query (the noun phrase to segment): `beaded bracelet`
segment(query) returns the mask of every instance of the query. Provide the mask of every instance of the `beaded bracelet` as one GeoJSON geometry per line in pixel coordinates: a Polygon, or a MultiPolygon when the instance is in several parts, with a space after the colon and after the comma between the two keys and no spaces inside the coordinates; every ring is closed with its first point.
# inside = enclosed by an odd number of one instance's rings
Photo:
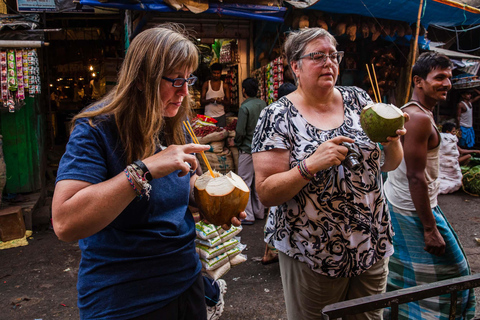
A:
{"type": "Polygon", "coordinates": [[[300,163],[301,162],[297,163],[297,168],[299,172],[303,179],[310,181],[312,179],[310,179],[304,175],[301,168],[300,167],[300,163]]]}
{"type": "Polygon", "coordinates": [[[306,159],[305,158],[302,162],[302,166],[304,170],[305,170],[309,177],[310,175],[312,179],[314,176],[315,178],[315,174],[312,174],[310,170],[308,168],[306,163],[306,159]]]}
{"type": "Polygon", "coordinates": [[[304,160],[297,162],[297,167],[299,171],[299,172],[304,179],[309,181],[313,179],[315,176],[315,175],[311,173],[308,169],[304,160]]]}
{"type": "Polygon", "coordinates": [[[297,164],[297,168],[299,171],[299,172],[303,179],[310,181],[311,179],[308,175],[303,168],[302,163],[303,162],[298,162],[297,164]]]}
{"type": "Polygon", "coordinates": [[[141,200],[142,196],[143,196],[141,191],[136,188],[135,184],[132,179],[128,170],[126,169],[124,169],[124,173],[125,173],[127,178],[129,182],[136,194],[136,196],[140,198],[141,200]]]}
{"type": "Polygon", "coordinates": [[[147,196],[148,200],[150,196],[150,192],[152,187],[145,178],[141,171],[137,170],[135,166],[133,165],[128,165],[126,169],[130,174],[130,175],[137,184],[138,185],[142,187],[141,194],[147,196]]]}

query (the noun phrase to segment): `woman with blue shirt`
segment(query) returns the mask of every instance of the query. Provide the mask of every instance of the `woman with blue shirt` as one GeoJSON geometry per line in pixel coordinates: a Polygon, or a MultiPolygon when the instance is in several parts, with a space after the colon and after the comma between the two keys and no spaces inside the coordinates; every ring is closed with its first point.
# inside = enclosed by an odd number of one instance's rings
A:
{"type": "MultiPolygon", "coordinates": [[[[192,144],[182,125],[189,116],[188,89],[197,79],[192,74],[198,65],[198,51],[186,34],[176,25],[171,24],[149,29],[141,33],[132,41],[119,74],[117,86],[102,100],[83,111],[73,119],[74,125],[66,150],[59,166],[52,207],[54,230],[60,239],[66,241],[78,241],[82,254],[78,276],[78,303],[81,319],[206,319],[206,311],[201,266],[195,250],[195,222],[188,208],[193,198],[193,186],[197,164],[195,153],[208,150],[209,146],[192,144]]],[[[238,226],[241,220],[233,218],[232,223],[238,226]]]]}

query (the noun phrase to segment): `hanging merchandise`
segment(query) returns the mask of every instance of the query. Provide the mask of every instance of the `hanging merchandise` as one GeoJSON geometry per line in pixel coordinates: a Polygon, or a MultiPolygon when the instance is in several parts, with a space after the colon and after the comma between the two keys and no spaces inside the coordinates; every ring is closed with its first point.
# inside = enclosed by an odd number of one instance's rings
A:
{"type": "Polygon", "coordinates": [[[239,60],[238,51],[237,45],[235,40],[234,40],[227,42],[223,42],[220,51],[219,62],[222,63],[227,64],[231,64],[238,63],[239,60]]]}
{"type": "Polygon", "coordinates": [[[273,71],[272,64],[268,63],[265,68],[265,80],[266,78],[265,85],[266,83],[265,92],[266,104],[269,105],[273,100],[273,71]]]}
{"type": "Polygon", "coordinates": [[[17,81],[17,93],[16,97],[20,100],[24,100],[25,99],[24,88],[24,82],[23,63],[22,59],[23,55],[21,49],[17,49],[15,52],[16,67],[17,81]]]}
{"type": "Polygon", "coordinates": [[[267,64],[265,70],[266,88],[266,92],[265,96],[267,105],[272,103],[277,100],[278,96],[278,89],[283,83],[283,57],[279,57],[267,64]]]}
{"type": "Polygon", "coordinates": [[[28,52],[29,77],[29,94],[31,95],[36,94],[41,94],[40,75],[39,62],[37,53],[36,49],[29,49],[28,52]]]}
{"type": "Polygon", "coordinates": [[[13,49],[11,49],[7,51],[7,73],[8,89],[11,91],[16,91],[18,87],[17,86],[17,79],[16,74],[17,76],[16,70],[15,57],[15,53],[13,49]]]}
{"type": "Polygon", "coordinates": [[[258,97],[263,100],[269,105],[278,99],[278,89],[284,82],[284,61],[283,57],[278,57],[261,68],[260,68],[253,71],[253,75],[259,84],[259,92],[258,97]]]}
{"type": "Polygon", "coordinates": [[[229,85],[231,96],[231,104],[234,106],[238,106],[239,102],[238,78],[238,70],[237,66],[232,66],[228,69],[227,73],[227,77],[225,78],[225,82],[228,86],[229,85]]]}
{"type": "Polygon", "coordinates": [[[1,50],[3,51],[0,51],[0,56],[1,76],[1,95],[2,101],[7,101],[8,99],[8,92],[9,94],[8,87],[8,78],[7,73],[8,75],[7,66],[7,53],[5,50],[1,50]]]}
{"type": "Polygon", "coordinates": [[[266,66],[262,67],[253,71],[253,77],[258,81],[259,87],[259,91],[257,95],[257,97],[261,99],[262,100],[266,101],[266,91],[265,76],[266,66]]]}
{"type": "Polygon", "coordinates": [[[28,50],[24,49],[22,51],[23,75],[24,83],[24,89],[28,89],[29,87],[29,71],[28,54],[28,50]]]}
{"type": "Polygon", "coordinates": [[[222,41],[217,39],[216,39],[214,43],[212,45],[212,51],[214,52],[214,56],[210,63],[211,64],[218,62],[219,62],[220,53],[222,45],[222,41]]]}
{"type": "Polygon", "coordinates": [[[0,78],[1,94],[1,99],[4,107],[8,108],[8,112],[13,112],[24,105],[26,94],[32,95],[40,93],[40,87],[39,66],[37,53],[35,49],[7,49],[5,50],[0,50],[0,64],[1,74],[0,78]]]}

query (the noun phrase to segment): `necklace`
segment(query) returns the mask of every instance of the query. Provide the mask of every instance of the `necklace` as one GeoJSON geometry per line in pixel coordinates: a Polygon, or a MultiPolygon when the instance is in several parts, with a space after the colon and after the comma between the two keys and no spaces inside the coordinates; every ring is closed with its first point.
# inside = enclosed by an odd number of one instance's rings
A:
{"type": "Polygon", "coordinates": [[[413,100],[409,100],[416,103],[425,111],[429,113],[426,114],[429,114],[433,119],[433,110],[428,109],[425,105],[423,105],[420,101],[412,99],[413,100]]]}

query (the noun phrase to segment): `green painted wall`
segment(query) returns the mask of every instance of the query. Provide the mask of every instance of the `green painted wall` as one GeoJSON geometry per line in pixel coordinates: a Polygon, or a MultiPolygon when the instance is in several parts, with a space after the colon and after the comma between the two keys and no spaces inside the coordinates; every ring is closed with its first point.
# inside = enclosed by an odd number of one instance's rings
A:
{"type": "Polygon", "coordinates": [[[6,167],[6,175],[7,179],[4,191],[4,193],[24,193],[36,191],[41,188],[41,157],[44,144],[44,131],[45,125],[39,113],[38,99],[27,97],[25,100],[26,104],[20,109],[13,113],[5,112],[0,113],[0,132],[3,136],[3,150],[6,167]]]}

